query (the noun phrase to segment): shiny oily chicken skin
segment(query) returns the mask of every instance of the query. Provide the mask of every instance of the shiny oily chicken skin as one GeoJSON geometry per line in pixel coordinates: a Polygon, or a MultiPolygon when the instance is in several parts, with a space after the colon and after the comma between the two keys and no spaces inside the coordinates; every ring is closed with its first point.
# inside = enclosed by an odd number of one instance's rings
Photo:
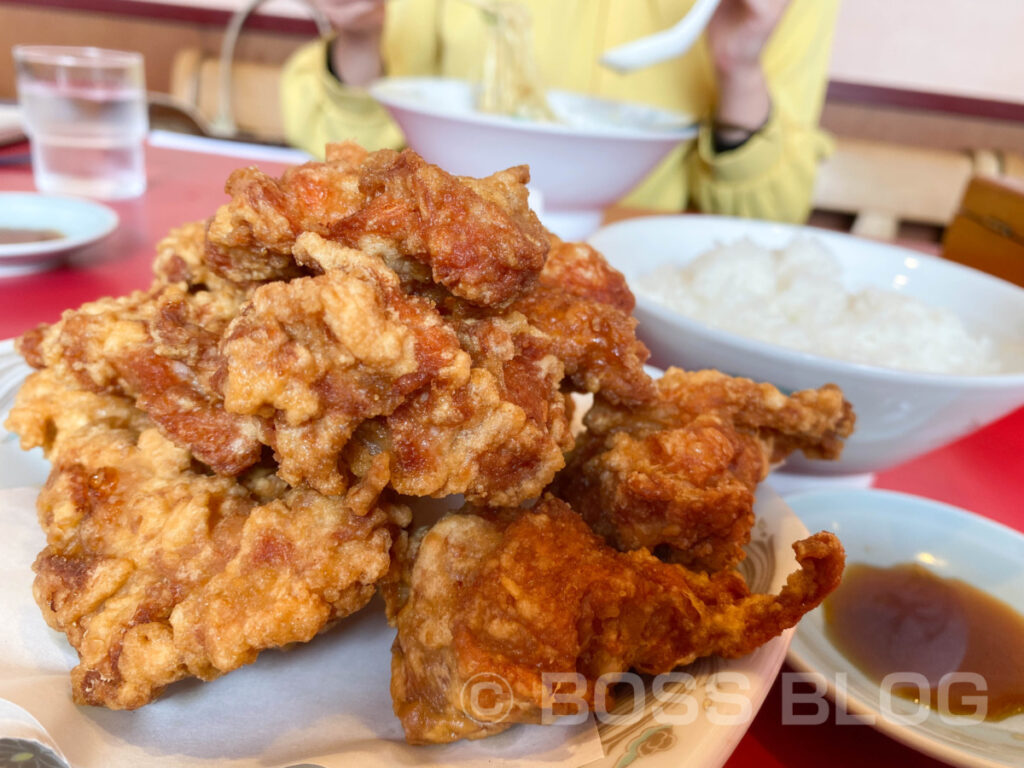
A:
{"type": "Polygon", "coordinates": [[[536,288],[514,302],[511,308],[523,313],[532,325],[548,336],[548,350],[563,362],[567,379],[565,385],[573,391],[594,393],[600,391],[605,399],[618,403],[637,405],[651,400],[655,395],[654,383],[642,368],[650,353],[635,333],[637,322],[631,314],[635,301],[621,273],[611,267],[602,255],[586,244],[554,242],[536,288]]]}
{"type": "Polygon", "coordinates": [[[800,570],[791,574],[779,595],[752,594],[734,569],[707,575],[658,560],[644,549],[622,554],[603,543],[565,503],[547,496],[532,511],[507,510],[451,515],[438,522],[402,556],[401,581],[385,590],[398,632],[392,651],[391,698],[409,743],[426,744],[487,737],[520,722],[541,722],[546,707],[553,715],[575,714],[575,703],[552,703],[551,673],[581,675],[584,685],[567,689],[592,708],[594,704],[594,684],[599,675],[634,670],[657,675],[711,653],[731,658],[745,655],[793,625],[838,585],[845,561],[842,547],[833,535],[823,532],[793,544],[800,570]],[[465,686],[475,678],[505,681],[485,707],[508,716],[496,722],[474,708],[465,686]]]}
{"type": "Polygon", "coordinates": [[[381,258],[410,285],[436,283],[464,300],[483,306],[502,305],[528,290],[534,284],[550,247],[546,231],[527,204],[528,170],[523,166],[502,171],[484,179],[458,178],[423,160],[411,150],[367,153],[353,144],[329,145],[325,163],[309,163],[289,170],[277,180],[253,168],[240,169],[230,176],[225,189],[233,199],[212,218],[207,235],[207,261],[216,273],[236,283],[289,279],[303,273],[291,252],[297,238],[302,232],[313,232],[325,238],[381,258]]]}
{"type": "Polygon", "coordinates": [[[409,508],[379,497],[387,481],[386,461],[381,461],[343,496],[327,497],[306,488],[289,488],[268,469],[253,469],[237,480],[196,472],[190,453],[167,440],[126,398],[66,389],[50,370],[33,373],[22,389],[8,424],[22,435],[23,448],[42,445],[54,467],[38,501],[39,518],[48,543],[35,562],[34,595],[49,626],[65,634],[81,659],[70,675],[75,703],[131,710],[152,701],[170,683],[192,675],[208,681],[254,660],[262,650],[310,640],[329,624],[365,606],[390,567],[392,550],[410,519],[409,508]]]}
{"type": "Polygon", "coordinates": [[[232,200],[219,208],[210,221],[206,232],[204,261],[214,273],[236,284],[258,283],[276,280],[287,280],[305,273],[294,261],[292,249],[298,236],[307,231],[323,234],[335,222],[353,214],[365,203],[365,196],[359,191],[359,168],[369,153],[354,144],[328,145],[326,162],[312,162],[290,168],[277,180],[254,167],[240,168],[229,176],[224,189],[232,200]]]}
{"type": "Polygon", "coordinates": [[[466,301],[483,306],[501,306],[532,288],[549,250],[549,235],[528,205],[529,169],[525,166],[512,167],[482,179],[452,176],[408,149],[399,153],[383,150],[370,155],[360,168],[359,188],[367,197],[367,203],[359,212],[330,226],[328,237],[380,256],[400,272],[405,271],[395,261],[412,260],[429,269],[432,280],[466,301]]]}
{"type": "Polygon", "coordinates": [[[657,398],[638,407],[611,403],[600,394],[584,419],[587,429],[579,436],[567,466],[551,489],[578,510],[592,528],[614,546],[624,551],[644,547],[691,568],[713,572],[732,566],[741,559],[753,524],[754,491],[773,465],[797,449],[814,458],[837,459],[844,438],[853,431],[853,410],[835,384],[785,396],[771,385],[728,376],[717,371],[686,372],[672,367],[656,382],[657,398]]]}

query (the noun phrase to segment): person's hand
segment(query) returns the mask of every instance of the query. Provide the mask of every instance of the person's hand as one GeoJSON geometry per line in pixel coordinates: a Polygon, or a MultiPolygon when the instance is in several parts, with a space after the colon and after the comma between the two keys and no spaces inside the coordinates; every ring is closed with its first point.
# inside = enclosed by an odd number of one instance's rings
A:
{"type": "Polygon", "coordinates": [[[385,0],[319,0],[318,4],[332,26],[338,33],[352,34],[379,33],[384,23],[385,7],[385,0]]]}
{"type": "Polygon", "coordinates": [[[764,48],[789,4],[790,0],[722,0],[707,28],[706,34],[719,89],[715,120],[716,141],[723,146],[738,146],[762,127],[768,119],[771,109],[771,102],[761,65],[761,55],[764,48]]]}
{"type": "Polygon", "coordinates": [[[790,0],[722,0],[709,22],[706,33],[716,71],[720,72],[759,66],[762,51],[789,4],[790,0]]]}
{"type": "Polygon", "coordinates": [[[336,32],[336,37],[330,51],[332,69],[343,83],[363,87],[382,74],[380,43],[385,14],[386,0],[319,0],[318,4],[336,32]]]}

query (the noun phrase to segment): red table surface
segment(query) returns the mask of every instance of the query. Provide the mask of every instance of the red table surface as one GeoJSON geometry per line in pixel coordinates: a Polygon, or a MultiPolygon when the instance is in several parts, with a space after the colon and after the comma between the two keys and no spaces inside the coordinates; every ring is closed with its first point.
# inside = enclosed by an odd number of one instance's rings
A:
{"type": "MultiPolygon", "coordinates": [[[[150,147],[147,151],[148,191],[137,200],[110,203],[122,219],[119,229],[106,240],[76,254],[68,265],[52,271],[15,278],[0,278],[0,338],[12,337],[39,323],[55,321],[63,310],[101,296],[121,294],[148,286],[155,243],[174,225],[207,217],[225,198],[222,184],[232,169],[250,163],[244,159],[150,147]]],[[[877,476],[876,486],[920,495],[963,507],[1019,530],[1024,530],[1024,408],[957,442],[877,476]]],[[[732,768],[785,766],[789,768],[817,768],[822,765],[857,768],[869,763],[909,767],[942,765],[901,745],[865,725],[837,725],[834,716],[821,725],[784,725],[781,676],[727,765],[732,768]]],[[[26,165],[0,167],[0,191],[34,191],[30,168],[26,165]]],[[[280,164],[256,161],[261,168],[275,174],[283,170],[280,164]]],[[[23,145],[0,151],[0,157],[26,151],[23,145]]]]}

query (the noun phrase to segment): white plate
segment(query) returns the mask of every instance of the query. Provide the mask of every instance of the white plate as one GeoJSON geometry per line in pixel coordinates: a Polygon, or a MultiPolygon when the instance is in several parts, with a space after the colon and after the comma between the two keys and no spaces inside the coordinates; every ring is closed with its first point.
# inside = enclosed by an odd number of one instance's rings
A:
{"type": "Polygon", "coordinates": [[[40,449],[34,449],[30,452],[20,451],[17,436],[6,431],[3,426],[14,400],[15,395],[22,381],[32,370],[14,350],[12,339],[0,341],[0,489],[28,486],[41,486],[46,479],[49,471],[49,465],[43,457],[40,449]]]}
{"type": "MultiPolygon", "coordinates": [[[[332,697],[317,689],[318,682],[343,689],[355,674],[363,696],[383,696],[374,706],[387,708],[387,662],[393,633],[380,612],[358,614],[348,631],[334,632],[288,654],[264,653],[256,663],[210,684],[186,682],[170,688],[164,698],[136,713],[118,713],[71,706],[69,699],[59,712],[34,710],[28,692],[19,698],[8,691],[35,690],[27,686],[42,670],[20,668],[0,682],[0,692],[45,724],[53,720],[93,739],[112,738],[120,745],[117,754],[105,755],[104,768],[134,765],[143,757],[148,768],[165,768],[199,765],[175,750],[185,728],[190,744],[215,744],[221,756],[232,755],[231,768],[243,768],[301,762],[330,767],[352,764],[343,756],[330,756],[323,730],[343,727],[358,715],[341,709],[337,702],[358,708],[359,696],[332,697]],[[346,670],[345,657],[353,651],[346,643],[380,648],[372,657],[382,679],[367,687],[365,670],[346,670]],[[306,681],[301,695],[286,700],[272,694],[275,685],[286,686],[285,679],[306,681]],[[216,712],[227,700],[245,719],[244,727],[236,728],[216,712]],[[262,690],[265,681],[269,695],[253,697],[250,685],[262,690]],[[140,751],[139,733],[146,733],[145,752],[140,751]],[[281,752],[290,743],[292,752],[281,752]]],[[[644,768],[720,768],[735,749],[776,678],[792,636],[791,629],[742,660],[703,659],[684,669],[696,679],[692,686],[668,687],[680,700],[662,705],[669,716],[680,719],[692,710],[696,717],[688,724],[672,724],[655,711],[659,704],[648,687],[642,713],[635,722],[597,724],[606,756],[587,768],[618,768],[641,758],[644,768]],[[741,682],[721,677],[723,673],[739,673],[741,682]]],[[[796,566],[790,543],[806,536],[807,530],[784,502],[769,487],[759,491],[755,509],[758,517],[741,569],[754,592],[778,592],[796,566]]],[[[401,743],[396,719],[374,725],[378,737],[372,749],[381,768],[438,760],[467,765],[480,764],[480,749],[488,750],[487,765],[512,767],[510,761],[501,760],[500,741],[530,738],[521,726],[500,737],[446,748],[412,748],[401,743]]],[[[0,430],[0,489],[42,484],[49,466],[37,451],[22,453],[14,436],[0,430]]],[[[32,576],[27,570],[34,554],[18,551],[17,573],[8,565],[11,583],[25,582],[25,596],[19,593],[21,622],[0,623],[0,647],[17,647],[29,641],[23,637],[45,629],[27,591],[32,576]]],[[[0,422],[5,418],[14,393],[28,371],[7,340],[0,343],[0,422]]],[[[46,630],[45,644],[61,650],[47,680],[64,697],[68,682],[65,668],[73,656],[62,637],[46,630]]],[[[41,538],[33,516],[27,514],[15,524],[7,513],[8,538],[28,543],[41,538]]],[[[51,726],[50,735],[73,761],[76,745],[63,744],[51,726]]],[[[78,768],[93,768],[82,759],[78,768]]]]}
{"type": "MultiPolygon", "coordinates": [[[[841,539],[847,551],[847,562],[883,566],[914,562],[943,577],[958,578],[990,594],[1024,614],[1024,536],[1018,532],[955,507],[906,494],[875,490],[810,492],[787,497],[787,501],[808,528],[830,530],[841,539]]],[[[921,724],[910,724],[898,716],[919,711],[915,705],[895,698],[892,708],[883,707],[880,687],[856,668],[827,640],[821,608],[803,618],[789,651],[789,661],[795,668],[824,676],[831,697],[837,696],[836,674],[846,674],[845,690],[849,711],[874,716],[874,726],[891,737],[926,754],[954,765],[991,768],[1024,765],[1024,714],[1001,721],[973,723],[965,718],[942,718],[931,708],[921,724]]]]}
{"type": "Polygon", "coordinates": [[[116,229],[119,220],[116,212],[105,205],[79,198],[23,192],[1,192],[0,197],[0,228],[51,229],[61,232],[64,236],[57,239],[27,243],[0,244],[0,277],[39,271],[48,268],[68,252],[101,239],[116,229]]]}

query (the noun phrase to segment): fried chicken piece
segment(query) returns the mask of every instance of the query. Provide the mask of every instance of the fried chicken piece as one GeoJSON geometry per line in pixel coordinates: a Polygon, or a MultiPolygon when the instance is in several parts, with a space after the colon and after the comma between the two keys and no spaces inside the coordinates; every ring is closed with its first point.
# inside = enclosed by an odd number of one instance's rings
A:
{"type": "Polygon", "coordinates": [[[716,572],[740,561],[754,521],[754,489],[768,472],[768,463],[757,436],[743,433],[717,415],[706,414],[676,426],[634,435],[627,430],[606,435],[583,433],[565,471],[558,476],[553,491],[580,511],[591,526],[611,544],[624,551],[642,546],[657,550],[657,554],[695,569],[716,572]]]}
{"type": "Polygon", "coordinates": [[[631,315],[635,300],[620,272],[613,269],[598,252],[586,244],[557,242],[552,248],[536,288],[512,304],[512,308],[523,313],[532,324],[548,336],[550,352],[564,362],[568,383],[578,392],[600,392],[609,401],[635,405],[652,399],[655,392],[653,382],[642,368],[650,352],[635,336],[637,322],[631,315]]]}
{"type": "Polygon", "coordinates": [[[70,386],[53,368],[36,371],[30,374],[18,392],[16,402],[4,424],[6,429],[19,436],[21,446],[25,451],[40,446],[46,456],[62,453],[62,442],[68,437],[92,425],[111,430],[128,430],[136,433],[152,425],[150,420],[134,406],[130,398],[109,394],[101,394],[70,386]]]}
{"type": "Polygon", "coordinates": [[[530,289],[543,265],[549,245],[547,233],[527,204],[528,169],[515,167],[483,179],[457,178],[426,162],[409,149],[399,153],[388,150],[367,154],[352,144],[330,146],[326,163],[308,163],[289,170],[277,181],[252,167],[233,172],[225,188],[233,199],[216,213],[208,228],[206,260],[215,272],[237,283],[289,279],[305,274],[291,252],[300,233],[311,232],[382,258],[409,285],[423,284],[428,291],[432,280],[463,299],[481,305],[501,305],[530,289]]]}
{"type": "Polygon", "coordinates": [[[135,403],[170,437],[220,474],[236,475],[257,462],[262,454],[257,421],[250,416],[229,413],[223,409],[219,380],[222,362],[217,343],[230,320],[237,314],[246,294],[233,291],[189,291],[177,282],[118,298],[104,298],[65,313],[60,321],[45,331],[40,347],[42,362],[70,382],[90,391],[115,393],[135,398],[135,403]]]}
{"type": "Polygon", "coordinates": [[[206,234],[208,221],[197,221],[175,227],[157,245],[153,268],[156,286],[178,283],[183,284],[193,293],[200,291],[234,294],[234,301],[237,305],[246,299],[254,286],[250,284],[236,284],[213,271],[206,259],[206,234]]]}
{"type": "Polygon", "coordinates": [[[347,478],[339,469],[339,456],[355,429],[365,420],[391,414],[408,396],[425,387],[449,389],[464,385],[469,379],[470,359],[429,301],[402,293],[398,277],[377,258],[306,233],[297,240],[294,251],[301,261],[331,265],[323,275],[267,284],[259,288],[226,333],[221,346],[225,367],[223,386],[225,408],[232,413],[259,416],[262,422],[261,440],[274,448],[280,475],[291,484],[306,483],[323,493],[343,493],[347,478]]]}
{"type": "Polygon", "coordinates": [[[370,155],[361,170],[360,190],[367,195],[367,203],[359,212],[329,227],[329,237],[380,256],[400,272],[395,263],[400,258],[411,259],[428,267],[434,283],[440,284],[457,296],[475,304],[489,306],[502,305],[531,289],[543,264],[549,248],[548,234],[527,204],[528,167],[519,165],[483,179],[458,178],[428,163],[410,150],[399,152],[383,150],[370,155]]]}
{"type": "MultiPolygon", "coordinates": [[[[635,302],[622,274],[610,266],[600,253],[584,243],[565,243],[552,236],[552,247],[537,284],[508,307],[509,311],[521,313],[539,334],[546,352],[562,361],[566,377],[562,385],[565,390],[593,393],[599,391],[614,402],[640,403],[654,398],[654,384],[642,368],[650,352],[635,336],[636,321],[630,314],[635,302]]],[[[449,295],[433,297],[443,315],[454,323],[487,316],[480,309],[449,295]]]]}
{"type": "Polygon", "coordinates": [[[793,544],[801,569],[790,576],[780,595],[750,594],[741,576],[733,570],[706,575],[660,561],[644,550],[621,554],[603,543],[566,504],[547,496],[533,511],[507,510],[446,516],[410,548],[400,571],[402,584],[391,584],[385,592],[398,633],[393,647],[391,691],[394,709],[411,744],[441,743],[489,736],[519,722],[539,723],[546,709],[555,716],[576,712],[575,703],[553,701],[552,692],[573,692],[591,708],[594,704],[594,683],[602,675],[630,670],[657,675],[711,653],[731,658],[745,655],[793,625],[838,585],[845,558],[837,538],[824,532],[793,544]],[[491,719],[474,707],[473,680],[500,681],[483,705],[507,717],[491,719]],[[581,686],[556,687],[550,675],[578,674],[581,686]]]}
{"type": "MultiPolygon", "coordinates": [[[[305,483],[323,493],[344,493],[348,476],[342,454],[353,432],[368,419],[385,420],[366,429],[350,460],[360,477],[378,451],[390,454],[394,487],[405,494],[440,496],[466,492],[472,499],[512,505],[536,496],[564,464],[564,453],[571,448],[566,398],[559,389],[565,372],[544,334],[528,324],[521,312],[500,313],[462,303],[464,314],[443,319],[429,299],[404,293],[399,277],[378,258],[304,232],[292,247],[297,262],[321,274],[265,284],[253,289],[191,290],[178,281],[120,299],[102,299],[69,314],[43,338],[43,360],[81,387],[131,396],[166,434],[220,474],[237,475],[258,462],[264,444],[274,449],[281,476],[292,484],[305,483]]],[[[177,253],[195,240],[194,228],[171,237],[166,246],[177,253]]]]}
{"type": "Polygon", "coordinates": [[[672,367],[657,383],[657,399],[646,405],[629,407],[612,404],[599,395],[584,421],[588,430],[580,435],[566,469],[558,476],[553,491],[580,512],[596,532],[621,551],[645,547],[696,570],[719,571],[740,561],[753,524],[754,491],[773,465],[798,448],[810,457],[837,459],[843,438],[851,434],[855,416],[836,385],[798,392],[788,397],[769,384],[727,376],[717,371],[686,372],[672,367]]]}
{"type": "Polygon", "coordinates": [[[626,314],[631,314],[635,306],[635,299],[623,275],[609,264],[603,255],[587,244],[580,242],[565,242],[553,237],[551,249],[540,276],[540,284],[559,289],[572,295],[613,307],[626,314]]]}
{"type": "Polygon", "coordinates": [[[290,168],[277,180],[253,167],[236,170],[230,175],[224,189],[233,199],[220,208],[210,222],[206,238],[205,260],[213,271],[231,281],[240,284],[288,279],[304,274],[292,258],[292,248],[298,235],[307,231],[325,234],[333,224],[356,212],[365,203],[365,196],[359,189],[359,167],[367,156],[366,151],[354,144],[328,145],[326,162],[313,162],[290,168]]]}
{"type": "Polygon", "coordinates": [[[51,325],[46,323],[42,323],[24,332],[21,336],[14,338],[14,348],[23,358],[27,364],[33,368],[38,369],[45,367],[46,363],[42,347],[51,325]]]}
{"type": "Polygon", "coordinates": [[[461,343],[474,362],[468,382],[459,387],[434,386],[409,399],[386,418],[367,423],[356,435],[347,458],[357,475],[370,458],[382,452],[391,456],[392,486],[401,494],[438,497],[461,493],[473,502],[514,505],[537,496],[564,465],[564,453],[572,447],[567,399],[559,390],[564,371],[560,361],[548,353],[545,336],[529,325],[521,314],[513,312],[504,315],[477,317],[464,316],[451,320],[461,343]]]}
{"type": "Polygon", "coordinates": [[[11,418],[26,448],[43,445],[54,467],[38,501],[39,518],[48,540],[35,565],[34,595],[49,626],[66,634],[81,659],[70,675],[75,702],[130,710],[150,702],[170,683],[191,676],[209,680],[254,660],[260,651],[310,639],[329,624],[365,606],[389,568],[392,551],[411,515],[407,508],[378,497],[388,478],[384,459],[344,496],[326,497],[306,488],[289,489],[270,470],[256,469],[238,481],[196,472],[188,451],[169,442],[126,398],[66,389],[51,369],[34,374],[25,384],[11,418]]]}

